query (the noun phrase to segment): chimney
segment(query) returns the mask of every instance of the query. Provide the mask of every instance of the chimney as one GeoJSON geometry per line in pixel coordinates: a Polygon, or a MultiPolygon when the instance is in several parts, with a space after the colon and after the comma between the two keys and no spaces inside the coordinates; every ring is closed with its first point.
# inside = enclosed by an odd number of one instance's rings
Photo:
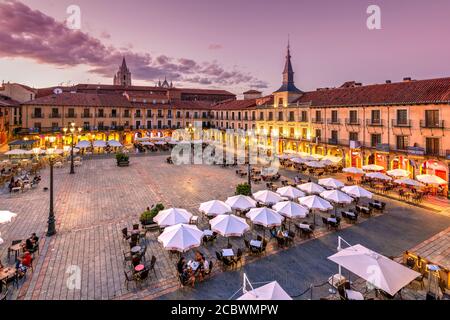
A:
{"type": "Polygon", "coordinates": [[[392,83],[391,80],[386,80],[386,84],[391,84],[392,83]]]}

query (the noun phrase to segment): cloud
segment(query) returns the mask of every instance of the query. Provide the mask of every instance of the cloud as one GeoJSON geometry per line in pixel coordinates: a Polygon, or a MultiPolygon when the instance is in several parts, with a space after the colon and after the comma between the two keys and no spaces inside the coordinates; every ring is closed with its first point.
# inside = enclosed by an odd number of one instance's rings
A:
{"type": "Polygon", "coordinates": [[[219,50],[223,48],[224,47],[220,44],[210,44],[208,47],[209,50],[219,50]]]}
{"type": "Polygon", "coordinates": [[[111,35],[106,31],[103,31],[100,35],[101,38],[106,39],[111,39],[111,35]]]}
{"type": "MultiPolygon", "coordinates": [[[[132,46],[125,48],[119,48],[105,44],[100,40],[79,30],[68,29],[65,24],[37,10],[33,10],[19,1],[7,0],[0,3],[0,57],[19,57],[31,59],[40,63],[52,64],[58,67],[73,67],[83,64],[91,67],[88,72],[105,77],[112,77],[121,61],[124,55],[134,79],[152,81],[165,76],[170,80],[197,84],[231,86],[241,84],[251,86],[268,87],[264,82],[247,73],[243,73],[235,68],[231,70],[226,70],[215,61],[211,62],[199,62],[186,58],[175,58],[164,55],[152,56],[147,53],[134,52],[132,46]]],[[[110,35],[105,32],[99,38],[109,39],[110,35]]],[[[217,50],[219,45],[210,45],[217,50]]]]}

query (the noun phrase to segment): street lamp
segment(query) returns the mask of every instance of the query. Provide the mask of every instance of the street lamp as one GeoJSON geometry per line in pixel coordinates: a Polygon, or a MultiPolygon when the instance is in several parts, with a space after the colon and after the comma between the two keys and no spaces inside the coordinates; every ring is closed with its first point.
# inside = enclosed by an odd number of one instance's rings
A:
{"type": "Polygon", "coordinates": [[[47,149],[47,153],[50,167],[50,201],[49,210],[48,225],[47,236],[52,236],[56,233],[55,220],[54,214],[53,195],[53,170],[55,159],[55,150],[52,145],[55,140],[56,140],[55,137],[50,137],[49,142],[50,140],[51,146],[51,147],[47,149]]]}
{"type": "Polygon", "coordinates": [[[250,154],[250,133],[249,131],[246,135],[245,139],[244,137],[245,147],[247,150],[247,171],[248,183],[250,190],[250,194],[252,191],[251,177],[251,173],[250,154]]]}
{"type": "Polygon", "coordinates": [[[77,129],[80,133],[82,129],[81,127],[75,128],[75,124],[73,121],[70,125],[70,128],[64,127],[66,128],[63,128],[64,133],[66,134],[68,130],[70,131],[71,135],[71,159],[70,174],[74,174],[75,173],[74,168],[74,134],[77,129]]]}

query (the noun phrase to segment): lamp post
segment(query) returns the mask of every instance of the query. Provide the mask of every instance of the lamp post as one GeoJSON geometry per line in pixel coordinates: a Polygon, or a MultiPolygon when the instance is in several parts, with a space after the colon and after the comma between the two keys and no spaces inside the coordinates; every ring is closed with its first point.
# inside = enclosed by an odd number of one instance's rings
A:
{"type": "Polygon", "coordinates": [[[70,150],[71,155],[71,159],[70,174],[74,174],[75,173],[74,168],[74,133],[77,129],[80,133],[82,129],[81,127],[75,128],[75,124],[73,121],[70,126],[70,128],[64,127],[66,128],[63,128],[64,133],[66,134],[68,130],[70,131],[71,135],[71,152],[70,150]]]}
{"type": "MultiPolygon", "coordinates": [[[[56,233],[55,220],[54,212],[53,197],[54,199],[53,192],[54,194],[53,187],[53,168],[55,160],[54,155],[55,148],[51,147],[47,149],[47,153],[49,161],[50,169],[50,201],[49,210],[48,223],[47,236],[52,236],[56,233]]],[[[55,137],[50,137],[49,141],[52,143],[55,141],[55,137]]]]}
{"type": "Polygon", "coordinates": [[[247,170],[248,184],[250,189],[250,193],[252,193],[251,174],[250,154],[250,140],[249,131],[247,135],[246,133],[245,142],[245,146],[247,153],[247,170]]]}

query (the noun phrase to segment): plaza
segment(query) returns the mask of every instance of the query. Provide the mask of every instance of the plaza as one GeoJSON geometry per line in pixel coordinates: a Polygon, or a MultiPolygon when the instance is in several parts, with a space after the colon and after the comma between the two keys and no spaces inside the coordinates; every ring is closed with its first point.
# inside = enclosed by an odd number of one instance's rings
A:
{"type": "MultiPolygon", "coordinates": [[[[385,212],[374,214],[367,218],[361,216],[355,225],[343,221],[338,231],[330,230],[319,224],[312,239],[295,238],[294,243],[287,249],[278,248],[275,241],[269,241],[266,255],[256,257],[245,255],[241,266],[223,271],[216,263],[216,268],[210,278],[196,284],[195,288],[180,287],[176,269],[177,256],[164,249],[157,239],[159,232],[148,232],[144,240],[147,247],[146,259],[156,256],[155,270],[150,273],[148,281],[138,288],[132,284],[127,288],[124,273],[124,254],[130,247],[123,238],[121,230],[139,222],[139,217],[145,208],[160,202],[167,208],[173,207],[186,209],[199,217],[198,227],[202,230],[208,228],[208,219],[198,211],[200,203],[215,199],[224,200],[234,194],[236,185],[247,181],[245,177],[234,174],[236,169],[205,165],[173,165],[166,163],[167,154],[156,154],[130,157],[130,167],[118,168],[114,158],[102,157],[83,161],[83,165],[76,168],[76,174],[70,176],[68,165],[54,169],[56,226],[57,234],[51,237],[45,237],[49,207],[49,194],[43,188],[49,185],[49,171],[46,167],[40,172],[42,180],[38,188],[21,193],[9,193],[6,188],[1,191],[0,198],[2,209],[18,213],[11,223],[0,225],[0,233],[5,242],[0,248],[0,257],[3,264],[11,266],[15,260],[7,257],[8,242],[18,239],[24,239],[34,232],[41,238],[40,251],[35,258],[32,272],[28,273],[10,293],[9,299],[172,299],[228,299],[241,285],[242,275],[245,270],[251,280],[258,282],[277,280],[290,294],[294,295],[306,289],[312,284],[324,283],[337,270],[337,266],[325,258],[336,251],[337,235],[341,235],[352,244],[360,243],[387,256],[399,257],[405,251],[419,244],[450,226],[450,217],[443,208],[430,210],[384,197],[374,197],[387,203],[385,212]],[[79,286],[73,281],[74,273],[80,277],[79,286]]],[[[215,251],[226,246],[227,238],[218,236],[216,242],[199,248],[210,260],[215,260],[215,251]]],[[[290,179],[296,174],[291,170],[281,168],[280,173],[285,179],[290,179]]],[[[242,238],[231,238],[232,247],[244,248],[242,238]]],[[[253,192],[266,189],[266,183],[253,184],[253,192]]],[[[327,296],[326,290],[313,292],[316,299],[327,296]]],[[[252,228],[250,234],[263,235],[263,229],[252,228]]]]}

